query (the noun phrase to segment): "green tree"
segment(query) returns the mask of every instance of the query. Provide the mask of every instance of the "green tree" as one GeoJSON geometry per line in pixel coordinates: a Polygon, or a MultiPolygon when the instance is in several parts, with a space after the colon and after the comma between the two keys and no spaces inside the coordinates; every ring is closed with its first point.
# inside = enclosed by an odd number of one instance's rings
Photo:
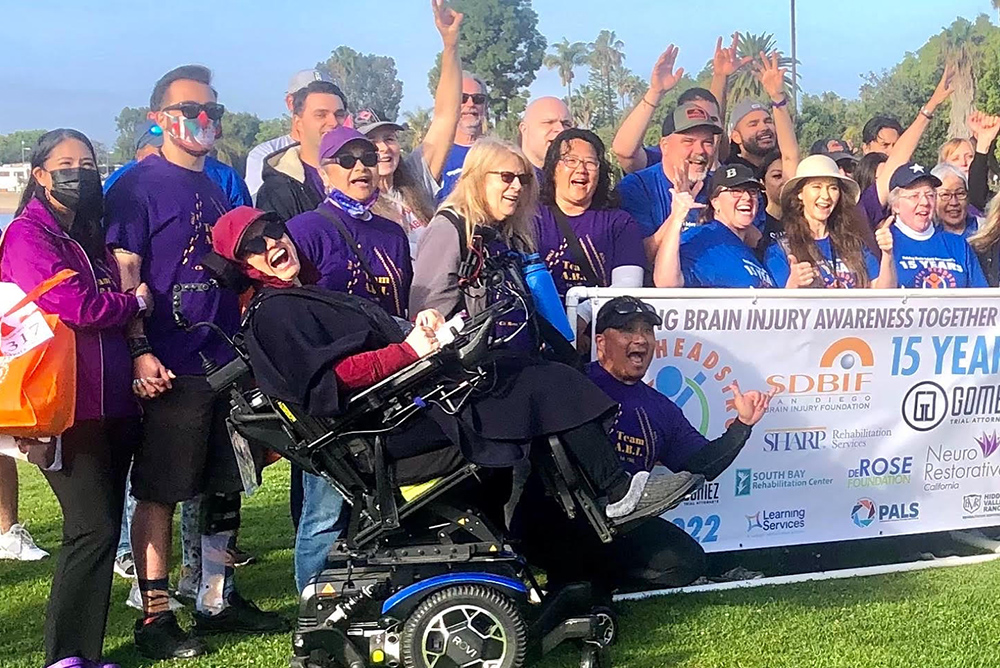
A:
{"type": "Polygon", "coordinates": [[[951,103],[948,132],[948,137],[968,137],[969,133],[966,122],[976,100],[977,73],[974,66],[981,59],[983,46],[987,41],[989,31],[995,30],[983,13],[974,24],[963,18],[958,19],[938,36],[942,42],[941,47],[945,64],[953,69],[954,75],[952,80],[954,91],[950,99],[951,103]]]}
{"type": "Polygon", "coordinates": [[[855,108],[860,104],[855,100],[847,100],[830,91],[819,95],[804,94],[800,100],[798,113],[795,119],[797,136],[801,147],[801,154],[804,158],[813,143],[821,139],[844,138],[854,142],[856,146],[860,141],[860,127],[853,123],[853,118],[858,115],[855,108]]]}
{"type": "MultiPolygon", "coordinates": [[[[749,57],[753,60],[747,65],[743,67],[732,76],[729,81],[729,108],[733,107],[741,100],[748,97],[761,100],[765,99],[766,95],[756,76],[759,69],[760,53],[771,54],[778,49],[773,35],[769,33],[754,34],[750,33],[740,33],[737,49],[738,56],[742,58],[749,57]]],[[[790,73],[792,62],[792,58],[781,56],[779,60],[779,67],[787,69],[786,80],[786,88],[791,91],[792,81],[790,73]]]]}
{"type": "Polygon", "coordinates": [[[407,149],[412,151],[421,143],[430,127],[433,117],[433,109],[419,107],[411,112],[404,112],[403,117],[405,121],[406,132],[408,143],[407,149]]]}
{"type": "Polygon", "coordinates": [[[254,140],[254,146],[287,134],[290,132],[290,118],[287,114],[280,117],[260,121],[259,129],[254,140]]]}
{"type": "Polygon", "coordinates": [[[604,98],[603,116],[613,125],[617,122],[616,106],[614,90],[614,80],[616,72],[622,67],[625,58],[623,41],[617,38],[615,31],[602,30],[595,41],[588,45],[589,52],[588,61],[591,67],[590,77],[591,81],[598,83],[604,98]]]}
{"type": "Polygon", "coordinates": [[[6,135],[0,135],[0,164],[18,163],[22,162],[22,154],[24,161],[30,160],[31,153],[41,136],[45,134],[46,130],[19,130],[6,135]]]}
{"type": "MultiPolygon", "coordinates": [[[[499,132],[500,121],[524,109],[516,100],[527,97],[527,89],[534,81],[543,61],[547,44],[545,38],[537,29],[537,15],[531,6],[531,0],[455,0],[452,4],[455,10],[464,14],[459,52],[464,68],[482,78],[489,88],[489,108],[499,132]]],[[[428,76],[430,92],[434,95],[440,75],[440,54],[436,64],[428,76]]],[[[506,124],[508,130],[516,125],[516,120],[506,124]]]]}
{"type": "Polygon", "coordinates": [[[372,54],[362,54],[346,46],[338,46],[326,61],[317,64],[317,69],[339,85],[347,97],[349,107],[353,111],[369,108],[373,109],[381,118],[393,120],[398,116],[400,103],[402,98],[402,83],[398,77],[395,61],[392,57],[372,54]]]}
{"type": "Polygon", "coordinates": [[[563,41],[552,45],[553,53],[546,55],[543,60],[543,65],[549,69],[557,69],[562,85],[567,88],[567,103],[572,114],[573,110],[572,102],[573,96],[571,84],[575,77],[575,68],[587,63],[587,45],[581,42],[570,43],[564,36],[563,41]]]}
{"type": "Polygon", "coordinates": [[[112,150],[112,161],[119,163],[128,162],[134,158],[135,148],[135,129],[138,124],[147,119],[149,107],[124,107],[115,118],[117,133],[117,137],[112,150]]]}
{"type": "Polygon", "coordinates": [[[245,112],[227,112],[222,120],[222,137],[216,144],[216,152],[217,158],[233,167],[241,176],[245,176],[247,155],[256,142],[256,138],[260,130],[261,122],[256,115],[245,112]]]}

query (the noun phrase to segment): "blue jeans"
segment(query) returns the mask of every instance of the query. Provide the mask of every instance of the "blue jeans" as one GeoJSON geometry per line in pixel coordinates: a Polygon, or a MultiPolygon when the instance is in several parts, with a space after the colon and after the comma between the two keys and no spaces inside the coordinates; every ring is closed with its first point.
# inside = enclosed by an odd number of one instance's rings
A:
{"type": "Polygon", "coordinates": [[[130,541],[130,528],[132,516],[134,512],[136,504],[136,500],[131,496],[131,487],[130,483],[131,469],[129,469],[129,475],[126,479],[125,497],[125,501],[123,509],[119,542],[116,551],[116,559],[132,552],[130,541]]]}
{"type": "Polygon", "coordinates": [[[296,537],[294,560],[295,577],[297,589],[300,593],[311,579],[325,568],[328,554],[339,537],[342,530],[340,522],[343,498],[324,478],[303,472],[304,503],[296,537]]]}

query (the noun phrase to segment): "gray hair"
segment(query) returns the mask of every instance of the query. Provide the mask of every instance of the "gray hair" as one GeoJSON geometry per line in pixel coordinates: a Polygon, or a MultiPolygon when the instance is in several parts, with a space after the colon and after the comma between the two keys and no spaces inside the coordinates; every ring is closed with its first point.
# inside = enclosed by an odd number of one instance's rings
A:
{"type": "Polygon", "coordinates": [[[955,166],[949,163],[939,163],[929,172],[943,182],[946,176],[953,176],[958,178],[966,189],[968,189],[968,179],[964,173],[955,166]]]}
{"type": "Polygon", "coordinates": [[[463,70],[462,75],[463,79],[467,79],[466,78],[474,80],[480,87],[483,93],[488,95],[489,89],[484,79],[480,76],[466,70],[463,70]]]}
{"type": "Polygon", "coordinates": [[[888,193],[886,205],[891,213],[894,207],[902,197],[901,193],[903,189],[898,187],[894,188],[888,193]]]}

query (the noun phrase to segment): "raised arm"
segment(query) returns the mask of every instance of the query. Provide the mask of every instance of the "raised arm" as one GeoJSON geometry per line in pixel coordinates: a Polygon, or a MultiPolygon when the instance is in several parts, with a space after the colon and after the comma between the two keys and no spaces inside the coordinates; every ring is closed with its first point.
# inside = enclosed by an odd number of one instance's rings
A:
{"type": "MultiPolygon", "coordinates": [[[[728,78],[753,59],[748,56],[742,58],[738,56],[738,49],[740,38],[739,32],[733,32],[731,45],[727,48],[723,48],[723,38],[719,36],[713,58],[713,76],[710,86],[710,90],[717,99],[719,104],[720,122],[724,122],[726,117],[728,78]]],[[[727,141],[727,135],[723,135],[719,145],[718,157],[719,163],[724,163],[729,153],[729,141],[727,141]]]]}
{"type": "Polygon", "coordinates": [[[680,288],[686,286],[680,259],[680,238],[683,224],[688,214],[692,209],[705,207],[704,205],[696,203],[690,192],[679,191],[672,189],[672,207],[671,214],[657,232],[660,237],[656,252],[653,275],[655,288],[680,288]]]}
{"type": "Polygon", "coordinates": [[[681,67],[675,71],[674,67],[679,49],[672,44],[660,55],[654,66],[650,78],[649,88],[636,106],[625,119],[613,140],[612,149],[626,175],[647,167],[647,159],[643,145],[645,135],[657,107],[666,93],[675,87],[683,76],[685,70],[681,67]]]}
{"type": "Polygon", "coordinates": [[[1000,129],[1000,117],[988,115],[978,110],[974,110],[970,116],[968,123],[970,130],[974,137],[975,155],[969,169],[968,182],[968,188],[969,204],[984,211],[990,198],[988,183],[988,156],[1000,129]]]}
{"type": "Polygon", "coordinates": [[[799,150],[794,125],[788,109],[788,99],[785,89],[785,79],[786,70],[778,66],[780,55],[776,50],[769,57],[761,51],[760,56],[760,70],[755,74],[762,86],[772,101],[772,115],[775,125],[775,129],[778,147],[782,158],[782,170],[786,180],[794,177],[799,160],[799,150]]]}
{"type": "Polygon", "coordinates": [[[464,15],[456,12],[448,6],[444,0],[432,0],[436,27],[441,35],[443,46],[441,65],[441,74],[436,92],[433,120],[422,142],[423,157],[435,181],[440,181],[446,160],[453,144],[460,116],[462,89],[462,66],[458,51],[458,45],[460,28],[464,15]]]}
{"type": "Polygon", "coordinates": [[[953,91],[952,82],[954,71],[951,66],[946,66],[941,78],[934,92],[928,102],[920,111],[915,119],[899,138],[887,159],[876,182],[879,199],[883,206],[888,202],[889,184],[892,175],[895,170],[910,160],[930,122],[936,109],[949,98],[953,91]]]}

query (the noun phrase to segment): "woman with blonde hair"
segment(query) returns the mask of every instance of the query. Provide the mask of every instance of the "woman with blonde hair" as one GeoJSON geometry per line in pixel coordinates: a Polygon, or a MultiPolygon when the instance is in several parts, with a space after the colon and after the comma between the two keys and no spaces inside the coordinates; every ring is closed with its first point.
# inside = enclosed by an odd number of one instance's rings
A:
{"type": "Polygon", "coordinates": [[[475,243],[480,243],[485,258],[513,250],[524,254],[535,250],[534,226],[538,189],[534,168],[518,147],[498,139],[487,137],[478,140],[466,157],[463,172],[454,190],[431,221],[419,243],[410,295],[410,308],[418,311],[433,308],[449,317],[465,309],[473,314],[489,303],[486,295],[476,295],[470,299],[459,288],[459,267],[475,243]]]}

